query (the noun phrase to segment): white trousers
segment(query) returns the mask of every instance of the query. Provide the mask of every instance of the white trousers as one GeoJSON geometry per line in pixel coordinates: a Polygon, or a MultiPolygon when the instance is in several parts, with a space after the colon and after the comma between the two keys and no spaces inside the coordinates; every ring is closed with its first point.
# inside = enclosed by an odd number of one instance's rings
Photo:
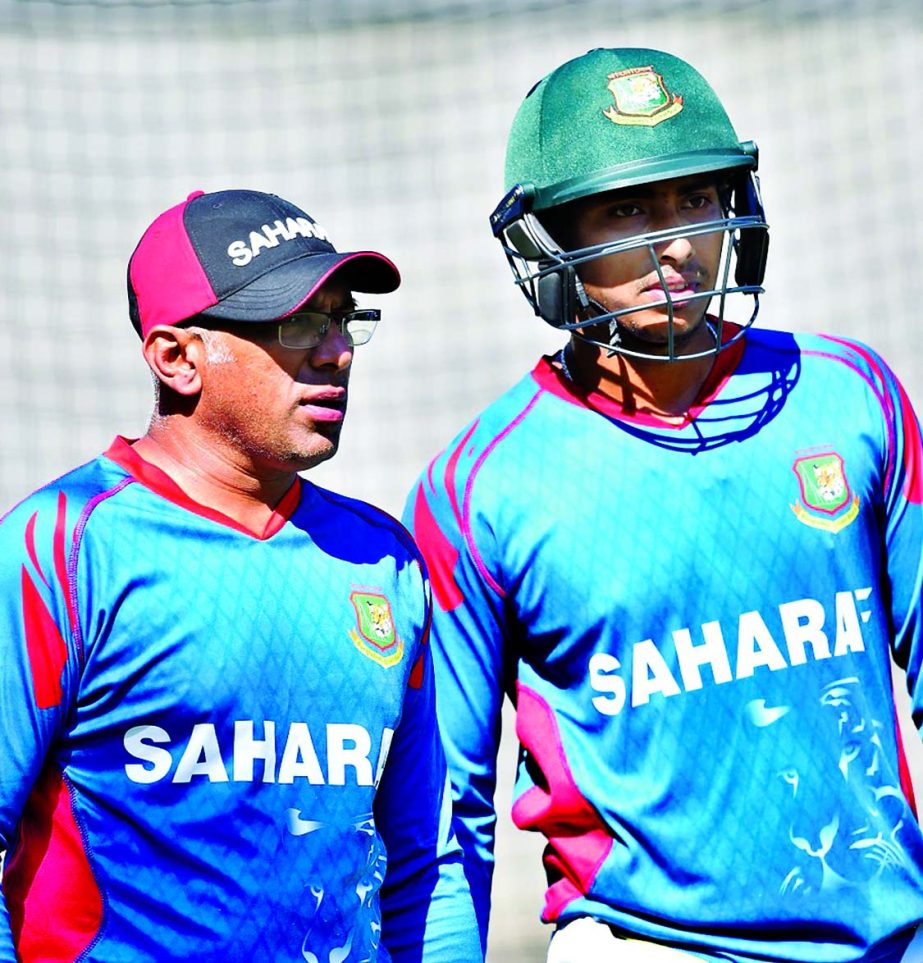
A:
{"type": "MultiPolygon", "coordinates": [[[[551,939],[546,963],[688,963],[705,958],[698,955],[644,940],[622,938],[614,935],[607,925],[589,917],[581,917],[556,930],[551,939]]],[[[923,963],[923,927],[920,927],[915,938],[902,957],[901,963],[923,963]]]]}
{"type": "Polygon", "coordinates": [[[614,935],[607,925],[589,917],[581,917],[572,921],[555,931],[549,945],[547,963],[690,963],[702,957],[659,944],[644,940],[624,938],[614,935]]]}

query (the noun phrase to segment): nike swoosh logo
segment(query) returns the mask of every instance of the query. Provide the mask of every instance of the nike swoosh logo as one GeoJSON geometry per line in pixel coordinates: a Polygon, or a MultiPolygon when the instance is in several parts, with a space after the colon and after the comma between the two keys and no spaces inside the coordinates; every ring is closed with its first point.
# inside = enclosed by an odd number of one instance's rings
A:
{"type": "Polygon", "coordinates": [[[300,810],[291,808],[286,811],[287,828],[290,834],[297,836],[302,836],[308,834],[324,827],[325,823],[319,821],[306,819],[302,818],[300,810]]]}
{"type": "Polygon", "coordinates": [[[790,710],[790,706],[767,707],[766,701],[762,699],[757,699],[748,703],[745,708],[750,721],[757,727],[762,728],[772,725],[788,713],[790,710]]]}

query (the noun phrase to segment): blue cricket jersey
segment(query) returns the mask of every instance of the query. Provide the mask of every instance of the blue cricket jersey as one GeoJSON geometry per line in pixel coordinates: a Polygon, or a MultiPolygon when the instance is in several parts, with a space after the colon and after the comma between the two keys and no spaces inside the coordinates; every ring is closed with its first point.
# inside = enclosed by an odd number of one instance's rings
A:
{"type": "Polygon", "coordinates": [[[0,921],[0,960],[253,961],[456,963],[481,959],[458,847],[451,833],[444,758],[438,738],[428,645],[429,590],[418,553],[401,525],[377,509],[297,480],[261,534],[195,503],[121,438],[104,455],[32,495],[7,515],[0,526],[0,719],[0,849],[8,849],[0,921]]]}
{"type": "Polygon", "coordinates": [[[921,588],[923,584],[923,461],[918,423],[900,383],[873,352],[857,342],[756,330],[719,356],[695,406],[683,417],[664,420],[626,409],[571,382],[547,359],[481,414],[431,464],[410,496],[406,516],[426,557],[436,600],[432,633],[441,725],[454,786],[457,825],[482,934],[486,938],[493,856],[495,771],[503,693],[514,699],[521,752],[512,807],[515,824],[547,836],[545,921],[554,922],[589,914],[620,930],[722,960],[830,962],[897,960],[923,914],[923,842],[895,716],[890,659],[906,670],[917,726],[923,723],[921,588]]]}

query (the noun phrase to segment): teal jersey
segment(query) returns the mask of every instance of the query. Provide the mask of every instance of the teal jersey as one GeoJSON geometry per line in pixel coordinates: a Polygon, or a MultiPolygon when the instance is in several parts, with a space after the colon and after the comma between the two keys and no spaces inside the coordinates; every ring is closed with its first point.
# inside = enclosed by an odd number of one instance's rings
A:
{"type": "Polygon", "coordinates": [[[595,916],[623,933],[673,944],[714,959],[840,963],[898,959],[923,915],[923,842],[896,720],[891,661],[906,669],[916,723],[922,724],[923,455],[918,424],[904,391],[878,356],[858,343],[755,330],[722,354],[688,415],[669,420],[630,411],[574,384],[548,359],[482,413],[431,464],[411,493],[405,516],[429,564],[436,602],[432,632],[441,724],[454,785],[457,824],[482,933],[486,935],[493,855],[495,770],[504,692],[515,702],[520,754],[513,809],[514,822],[547,837],[545,921],[595,916]]]}
{"type": "Polygon", "coordinates": [[[102,456],[30,496],[0,523],[1,696],[4,738],[0,752],[0,848],[7,848],[0,960],[251,961],[455,963],[480,959],[471,904],[451,829],[444,756],[437,735],[428,637],[430,594],[419,554],[401,524],[370,506],[297,480],[260,534],[191,501],[172,481],[120,439],[102,456]]]}

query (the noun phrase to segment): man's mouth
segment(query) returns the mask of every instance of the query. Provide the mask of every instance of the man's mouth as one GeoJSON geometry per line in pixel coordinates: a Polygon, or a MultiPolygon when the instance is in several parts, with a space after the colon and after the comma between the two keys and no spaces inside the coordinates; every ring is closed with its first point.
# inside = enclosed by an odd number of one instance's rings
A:
{"type": "Polygon", "coordinates": [[[347,399],[347,394],[345,388],[331,387],[313,392],[310,396],[302,399],[299,403],[302,408],[307,410],[316,421],[339,421],[344,417],[347,399]]]}
{"type": "Polygon", "coordinates": [[[695,278],[687,278],[680,276],[669,276],[663,285],[658,277],[652,281],[641,291],[646,300],[667,301],[675,302],[690,298],[696,294],[700,287],[700,281],[695,278]]]}

